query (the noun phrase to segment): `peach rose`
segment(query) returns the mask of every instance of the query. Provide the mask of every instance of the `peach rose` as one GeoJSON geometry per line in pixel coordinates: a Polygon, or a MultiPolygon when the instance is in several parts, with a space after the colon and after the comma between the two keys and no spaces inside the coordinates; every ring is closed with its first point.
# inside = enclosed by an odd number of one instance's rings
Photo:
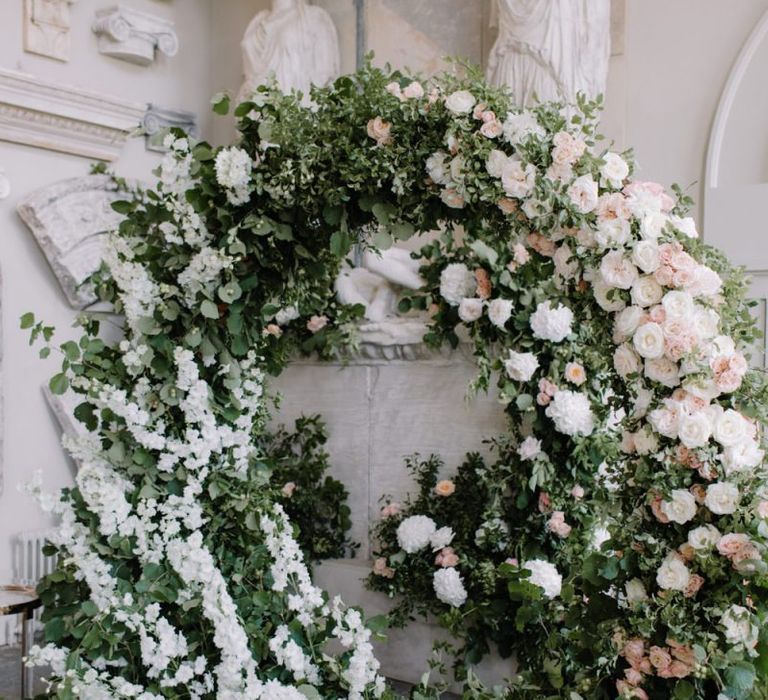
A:
{"type": "Polygon", "coordinates": [[[538,502],[538,508],[541,513],[547,513],[551,512],[551,501],[548,493],[542,491],[539,493],[538,502]]]}
{"type": "Polygon", "coordinates": [[[573,528],[565,522],[563,511],[554,511],[551,515],[549,520],[547,523],[547,529],[558,537],[567,538],[570,534],[573,528]]]}
{"type": "Polygon", "coordinates": [[[695,596],[703,585],[704,581],[703,577],[697,574],[690,574],[689,582],[684,591],[684,597],[691,598],[695,596]]]}
{"type": "Polygon", "coordinates": [[[565,368],[565,378],[572,383],[579,386],[586,381],[586,373],[584,368],[581,364],[574,362],[569,362],[565,368]]]}
{"type": "Polygon", "coordinates": [[[401,512],[401,507],[399,503],[395,502],[391,502],[382,507],[380,513],[381,519],[386,519],[397,515],[401,512]]]}
{"type": "Polygon", "coordinates": [[[571,490],[570,493],[573,498],[577,500],[581,500],[584,496],[585,492],[583,487],[579,485],[575,485],[571,490]]]}
{"type": "Polygon", "coordinates": [[[504,197],[502,197],[497,201],[497,205],[501,211],[505,214],[511,214],[518,210],[518,205],[516,200],[504,197]]]}
{"type": "MultiPolygon", "coordinates": [[[[492,139],[496,138],[503,133],[503,127],[500,121],[494,117],[491,121],[483,119],[483,123],[480,129],[480,133],[487,138],[492,139]]],[[[492,114],[492,112],[486,112],[485,114],[492,114]]]]}
{"type": "Polygon", "coordinates": [[[696,665],[696,658],[695,653],[692,648],[686,645],[680,644],[674,640],[668,638],[666,642],[669,646],[673,657],[678,660],[692,667],[696,665]]]}
{"type": "Polygon", "coordinates": [[[733,557],[744,547],[750,544],[750,539],[746,534],[740,533],[730,533],[721,537],[717,544],[717,549],[720,554],[729,558],[733,557]]]}
{"type": "Polygon", "coordinates": [[[489,274],[484,268],[477,268],[474,272],[477,286],[476,295],[481,299],[486,299],[490,298],[492,290],[492,286],[489,274]]]}
{"type": "Polygon", "coordinates": [[[284,497],[288,498],[292,497],[293,494],[297,487],[297,485],[293,482],[288,482],[282,487],[281,492],[284,497]]]}
{"type": "Polygon", "coordinates": [[[669,652],[665,648],[653,645],[649,648],[649,660],[653,667],[660,671],[669,667],[672,662],[672,658],[669,652]]]}
{"type": "Polygon", "coordinates": [[[633,686],[639,686],[643,681],[644,675],[635,669],[630,667],[624,670],[625,677],[628,683],[633,686]]]}
{"type": "Polygon", "coordinates": [[[634,667],[639,664],[645,655],[645,644],[643,640],[635,638],[626,642],[622,648],[621,655],[634,667]]]}
{"type": "Polygon", "coordinates": [[[652,500],[649,505],[655,518],[660,522],[664,524],[669,523],[669,519],[663,511],[661,507],[663,501],[663,497],[658,494],[654,494],[652,500]]]}
{"type": "Polygon", "coordinates": [[[436,485],[434,490],[436,494],[443,497],[447,497],[451,495],[455,492],[456,488],[454,482],[451,480],[440,480],[436,485]]]}
{"type": "Polygon", "coordinates": [[[270,335],[279,338],[283,332],[279,325],[272,323],[266,326],[263,331],[263,335],[270,335]]]}
{"type": "Polygon", "coordinates": [[[328,322],[328,318],[324,315],[313,315],[307,322],[306,326],[308,330],[314,334],[318,332],[326,326],[328,322]]]}
{"type": "Polygon", "coordinates": [[[529,246],[544,257],[553,257],[556,247],[555,242],[545,237],[539,233],[532,233],[527,236],[526,241],[529,246]]]}
{"type": "Polygon", "coordinates": [[[394,577],[395,571],[387,565],[387,561],[386,558],[380,557],[374,561],[373,572],[375,575],[390,579],[394,577]]]}
{"type": "Polygon", "coordinates": [[[444,547],[437,555],[435,559],[435,564],[444,568],[455,567],[459,562],[459,558],[452,547],[444,547]]]}
{"type": "Polygon", "coordinates": [[[391,123],[385,121],[379,116],[378,116],[368,121],[367,126],[367,132],[368,136],[376,141],[377,146],[381,147],[391,144],[393,141],[391,134],[391,123]]]}

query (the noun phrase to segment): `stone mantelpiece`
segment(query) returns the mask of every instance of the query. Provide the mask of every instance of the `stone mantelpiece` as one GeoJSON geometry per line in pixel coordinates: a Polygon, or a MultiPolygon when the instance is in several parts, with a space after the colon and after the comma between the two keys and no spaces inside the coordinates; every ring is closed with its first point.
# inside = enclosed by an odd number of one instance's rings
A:
{"type": "Polygon", "coordinates": [[[378,517],[381,497],[386,494],[400,501],[413,489],[413,481],[404,464],[405,457],[418,453],[425,457],[435,452],[445,460],[445,474],[454,472],[469,451],[488,452],[482,440],[501,434],[506,426],[503,408],[494,393],[468,397],[468,386],[477,373],[470,347],[462,344],[456,349],[431,350],[420,344],[380,345],[366,342],[364,333],[360,351],[349,357],[330,362],[306,358],[297,359],[272,383],[271,390],[281,393],[280,409],[273,422],[291,425],[299,415],[321,414],[328,427],[332,471],[349,489],[353,525],[351,536],[361,544],[359,556],[364,560],[369,556],[368,529],[378,517]],[[393,359],[383,356],[386,351],[393,359]]]}

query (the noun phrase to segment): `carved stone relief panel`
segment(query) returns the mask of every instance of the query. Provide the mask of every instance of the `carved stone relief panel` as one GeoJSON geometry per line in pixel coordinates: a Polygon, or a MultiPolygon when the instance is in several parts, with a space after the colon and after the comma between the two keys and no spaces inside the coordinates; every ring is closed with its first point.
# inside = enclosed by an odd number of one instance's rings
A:
{"type": "Polygon", "coordinates": [[[111,208],[111,202],[121,198],[111,177],[103,174],[65,180],[40,189],[21,201],[18,206],[19,215],[28,226],[44,253],[70,304],[78,310],[96,301],[95,291],[83,282],[98,269],[103,259],[103,247],[105,233],[117,227],[123,217],[111,208]]]}
{"type": "Polygon", "coordinates": [[[70,12],[70,6],[76,0],[24,0],[24,17],[23,46],[25,51],[64,61],[69,61],[71,47],[70,32],[71,21],[70,12]]]}

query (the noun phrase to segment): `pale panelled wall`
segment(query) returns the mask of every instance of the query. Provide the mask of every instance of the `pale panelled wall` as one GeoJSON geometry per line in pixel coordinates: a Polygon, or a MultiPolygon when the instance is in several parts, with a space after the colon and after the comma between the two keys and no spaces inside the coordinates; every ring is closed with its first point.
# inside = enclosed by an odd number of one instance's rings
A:
{"type": "MultiPolygon", "coordinates": [[[[74,334],[70,326],[74,316],[33,237],[15,213],[19,199],[36,189],[62,179],[87,174],[90,166],[88,159],[0,141],[0,164],[11,182],[12,196],[0,201],[0,267],[2,271],[3,390],[5,406],[4,455],[5,488],[0,497],[0,582],[11,579],[11,539],[15,532],[45,528],[50,524],[28,497],[19,494],[16,487],[38,469],[44,470],[46,486],[52,489],[69,484],[74,473],[59,444],[59,429],[43,398],[41,386],[55,370],[55,361],[41,362],[27,344],[26,333],[19,330],[18,317],[28,310],[57,327],[61,342],[74,334]]],[[[22,0],[0,0],[0,67],[30,73],[38,77],[139,102],[151,102],[198,112],[205,130],[209,114],[210,0],[130,0],[130,6],[174,21],[180,41],[180,51],[173,59],[161,56],[150,66],[141,67],[100,55],[91,28],[95,11],[109,5],[102,0],[80,0],[72,5],[72,40],[71,61],[64,63],[22,51],[22,0]]],[[[149,179],[159,156],[145,151],[143,139],[132,139],[112,167],[121,175],[149,179]]]]}

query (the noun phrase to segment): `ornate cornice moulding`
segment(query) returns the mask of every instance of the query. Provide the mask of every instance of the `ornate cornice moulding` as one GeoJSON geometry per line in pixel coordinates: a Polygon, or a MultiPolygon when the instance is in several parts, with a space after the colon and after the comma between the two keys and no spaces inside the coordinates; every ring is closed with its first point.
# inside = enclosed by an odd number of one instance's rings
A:
{"type": "Polygon", "coordinates": [[[127,101],[119,98],[45,81],[28,74],[0,68],[0,139],[100,160],[111,161],[117,158],[129,134],[141,124],[147,104],[127,101]]]}
{"type": "Polygon", "coordinates": [[[178,37],[171,21],[120,5],[97,11],[92,28],[98,39],[99,53],[136,64],[145,66],[154,62],[157,51],[169,57],[175,56],[179,47],[178,37]]]}

